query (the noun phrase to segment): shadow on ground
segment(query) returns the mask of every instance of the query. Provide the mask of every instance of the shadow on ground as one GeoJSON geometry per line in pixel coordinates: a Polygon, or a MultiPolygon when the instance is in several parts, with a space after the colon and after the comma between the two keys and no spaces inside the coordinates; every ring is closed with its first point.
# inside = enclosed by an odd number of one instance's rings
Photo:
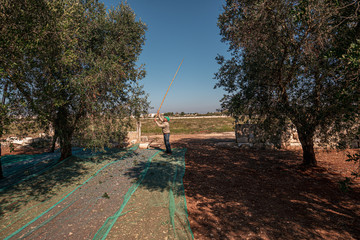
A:
{"type": "MultiPolygon", "coordinates": [[[[180,190],[183,189],[182,179],[185,169],[184,160],[186,149],[175,149],[171,155],[169,155],[162,151],[159,152],[151,161],[147,162],[137,163],[134,167],[129,169],[125,174],[128,177],[138,181],[139,172],[143,171],[144,177],[141,181],[140,187],[148,189],[150,191],[169,191],[172,187],[173,191],[175,187],[177,190],[179,187],[182,189],[174,191],[174,194],[183,196],[184,192],[180,190]]],[[[159,147],[155,149],[161,150],[159,147]]]]}
{"type": "MultiPolygon", "coordinates": [[[[190,223],[196,239],[356,239],[360,239],[360,211],[359,207],[360,193],[359,188],[347,194],[340,191],[338,183],[342,178],[338,175],[329,174],[325,168],[319,167],[307,170],[299,167],[301,160],[301,152],[297,151],[251,150],[242,150],[235,148],[217,147],[216,143],[225,139],[188,139],[180,140],[172,145],[187,148],[184,183],[189,214],[190,223]]],[[[225,141],[234,141],[230,139],[225,141]]]]}
{"type": "Polygon", "coordinates": [[[21,210],[30,203],[39,202],[44,202],[61,193],[67,193],[72,191],[76,186],[80,185],[93,174],[95,168],[100,168],[100,166],[112,161],[116,160],[126,152],[122,149],[115,149],[105,153],[99,154],[92,157],[85,157],[80,154],[80,157],[73,156],[64,160],[41,174],[30,178],[17,184],[13,185],[1,192],[0,205],[0,215],[7,213],[14,214],[21,210]]]}

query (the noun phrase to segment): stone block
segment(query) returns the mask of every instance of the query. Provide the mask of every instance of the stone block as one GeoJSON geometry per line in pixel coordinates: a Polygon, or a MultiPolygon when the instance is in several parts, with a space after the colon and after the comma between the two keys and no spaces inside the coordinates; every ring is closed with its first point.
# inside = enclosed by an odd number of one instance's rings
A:
{"type": "Polygon", "coordinates": [[[149,146],[149,142],[145,143],[140,143],[139,146],[140,149],[147,149],[149,146]]]}

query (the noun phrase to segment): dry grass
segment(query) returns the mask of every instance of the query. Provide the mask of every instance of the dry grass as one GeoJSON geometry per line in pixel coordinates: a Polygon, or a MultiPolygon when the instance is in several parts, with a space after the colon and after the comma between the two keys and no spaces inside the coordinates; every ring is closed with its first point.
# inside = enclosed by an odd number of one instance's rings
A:
{"type": "MultiPolygon", "coordinates": [[[[186,134],[207,133],[226,132],[230,132],[234,131],[234,119],[231,117],[224,118],[193,118],[171,119],[170,124],[171,134],[186,134]]],[[[141,119],[142,129],[142,135],[154,135],[161,134],[161,128],[157,127],[153,119],[141,119]]]]}

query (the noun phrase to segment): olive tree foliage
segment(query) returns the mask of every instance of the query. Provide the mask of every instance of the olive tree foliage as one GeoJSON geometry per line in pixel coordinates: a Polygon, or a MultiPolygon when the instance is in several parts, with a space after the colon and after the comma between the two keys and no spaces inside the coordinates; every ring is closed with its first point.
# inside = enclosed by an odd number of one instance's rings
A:
{"type": "Polygon", "coordinates": [[[8,126],[10,122],[12,113],[23,108],[20,99],[12,99],[12,97],[17,95],[14,84],[10,79],[20,78],[20,73],[30,66],[35,67],[39,64],[36,58],[40,60],[40,54],[42,59],[50,58],[49,51],[41,53],[37,51],[36,45],[40,46],[39,42],[41,42],[42,47],[48,45],[50,42],[51,35],[49,31],[53,23],[51,20],[47,6],[43,1],[28,0],[22,1],[4,0],[0,0],[0,88],[1,95],[0,138],[8,130],[8,126]]]}
{"type": "Polygon", "coordinates": [[[86,0],[41,1],[29,0],[22,1],[20,16],[12,22],[7,20],[14,18],[13,13],[18,11],[19,5],[12,0],[1,0],[8,4],[2,8],[6,11],[4,33],[1,40],[14,46],[14,51],[9,53],[5,50],[1,52],[0,57],[5,61],[1,78],[10,82],[13,87],[13,96],[23,102],[23,106],[41,121],[52,124],[55,132],[55,138],[59,139],[61,151],[61,160],[71,156],[72,139],[76,138],[85,147],[103,147],[108,145],[113,141],[122,141],[127,128],[130,122],[130,116],[142,113],[148,109],[147,97],[138,81],[146,75],[143,66],[136,65],[145,40],[146,25],[136,18],[135,14],[126,3],[121,3],[118,7],[107,10],[104,5],[96,0],[86,0]],[[24,42],[24,38],[29,32],[33,34],[28,38],[30,43],[24,42]],[[22,28],[24,23],[30,27],[26,31],[22,28]],[[31,10],[39,5],[38,12],[31,10]],[[9,39],[21,39],[17,43],[9,39]],[[9,59],[6,54],[14,59],[9,59]]]}
{"type": "MultiPolygon", "coordinates": [[[[355,184],[355,180],[360,177],[360,154],[356,153],[351,154],[347,154],[347,158],[346,161],[351,162],[357,167],[351,172],[351,177],[346,177],[344,181],[339,181],[341,189],[346,191],[352,189],[351,186],[355,184]]],[[[343,55],[343,57],[347,62],[347,67],[353,69],[356,73],[360,68],[360,41],[358,38],[357,42],[352,43],[346,54],[343,55]]],[[[357,116],[358,111],[354,111],[349,113],[348,118],[354,121],[358,121],[359,123],[358,114],[357,116]]],[[[359,93],[355,94],[350,91],[344,93],[345,97],[350,97],[359,98],[359,93]]],[[[356,132],[357,137],[358,141],[360,137],[360,127],[358,124],[356,132]]],[[[360,84],[359,81],[353,81],[352,84],[354,89],[359,89],[355,86],[360,84]]]]}
{"type": "Polygon", "coordinates": [[[319,138],[322,142],[338,140],[344,140],[345,136],[352,133],[351,129],[359,119],[360,94],[359,73],[359,59],[354,58],[358,52],[360,33],[359,1],[348,0],[342,1],[331,0],[283,1],[257,0],[253,1],[243,0],[227,0],[223,12],[218,19],[218,25],[220,29],[223,41],[229,43],[229,50],[232,55],[230,60],[218,55],[217,60],[221,66],[215,77],[218,81],[215,87],[223,87],[227,92],[222,101],[223,108],[227,108],[236,117],[247,115],[266,133],[264,140],[278,137],[286,130],[288,125],[293,124],[296,128],[303,151],[303,164],[309,166],[316,165],[316,160],[314,152],[314,140],[319,138]]]}

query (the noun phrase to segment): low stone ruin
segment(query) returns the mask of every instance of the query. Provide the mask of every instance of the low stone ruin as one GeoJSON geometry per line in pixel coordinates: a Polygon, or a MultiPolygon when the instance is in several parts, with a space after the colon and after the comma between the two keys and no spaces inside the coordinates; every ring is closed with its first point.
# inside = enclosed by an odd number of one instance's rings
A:
{"type": "MultiPolygon", "coordinates": [[[[260,143],[256,137],[256,124],[235,124],[235,132],[236,142],[240,148],[273,148],[277,145],[282,147],[280,149],[302,149],[301,144],[299,140],[297,130],[294,128],[288,128],[286,132],[281,136],[281,142],[276,144],[271,142],[260,143]]],[[[352,141],[349,148],[360,148],[360,139],[358,138],[352,141]]],[[[325,148],[331,145],[321,145],[319,139],[315,139],[314,143],[314,147],[319,148],[325,148]]]]}

